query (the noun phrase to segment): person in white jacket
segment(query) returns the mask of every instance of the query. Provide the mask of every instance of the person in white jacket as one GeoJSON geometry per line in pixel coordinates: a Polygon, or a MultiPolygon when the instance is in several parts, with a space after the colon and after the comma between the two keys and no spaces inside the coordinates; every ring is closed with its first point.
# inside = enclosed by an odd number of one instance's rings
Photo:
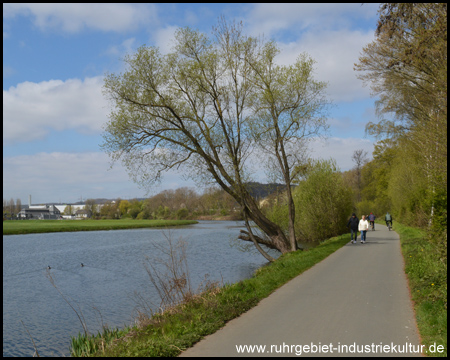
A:
{"type": "Polygon", "coordinates": [[[362,215],[362,218],[359,223],[358,228],[358,229],[361,233],[361,243],[365,243],[366,239],[366,235],[367,231],[369,228],[369,223],[366,219],[366,215],[362,215]]]}

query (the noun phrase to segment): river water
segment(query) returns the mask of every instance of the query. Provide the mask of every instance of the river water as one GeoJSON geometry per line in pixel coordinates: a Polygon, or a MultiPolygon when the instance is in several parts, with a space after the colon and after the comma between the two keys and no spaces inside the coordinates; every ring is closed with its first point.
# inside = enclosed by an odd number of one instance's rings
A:
{"type": "Polygon", "coordinates": [[[188,265],[193,289],[198,287],[208,273],[208,280],[226,283],[233,283],[251,276],[255,270],[268,262],[257,252],[242,252],[231,245],[243,227],[243,222],[221,221],[200,221],[199,224],[169,230],[149,229],[55,233],[3,236],[3,356],[33,356],[34,350],[31,337],[34,341],[40,356],[70,356],[70,337],[84,331],[77,315],[64,300],[48,278],[48,273],[60,291],[85,319],[89,332],[96,333],[104,325],[114,328],[133,324],[137,309],[141,309],[144,302],[158,305],[160,301],[156,291],[152,285],[144,265],[148,261],[155,264],[155,257],[161,260],[161,254],[155,250],[155,244],[166,245],[169,236],[175,244],[180,239],[185,240],[188,265]]]}

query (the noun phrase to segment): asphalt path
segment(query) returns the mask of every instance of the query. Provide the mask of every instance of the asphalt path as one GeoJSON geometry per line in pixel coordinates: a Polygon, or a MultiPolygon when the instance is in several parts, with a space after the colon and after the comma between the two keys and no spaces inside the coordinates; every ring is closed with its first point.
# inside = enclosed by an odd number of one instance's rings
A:
{"type": "Polygon", "coordinates": [[[216,333],[208,336],[180,355],[194,357],[273,356],[420,356],[420,341],[405,273],[398,234],[377,223],[375,231],[368,231],[366,244],[350,242],[322,261],[284,285],[262,301],[255,307],[228,323],[216,333]],[[247,346],[259,346],[251,348],[247,346]]]}

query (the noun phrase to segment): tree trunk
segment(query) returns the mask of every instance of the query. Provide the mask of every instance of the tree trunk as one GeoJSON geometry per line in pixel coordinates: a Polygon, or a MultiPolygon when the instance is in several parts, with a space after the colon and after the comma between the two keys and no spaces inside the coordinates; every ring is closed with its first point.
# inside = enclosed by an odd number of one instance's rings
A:
{"type": "MultiPolygon", "coordinates": [[[[289,240],[278,225],[269,220],[259,209],[251,196],[247,193],[244,206],[244,214],[247,213],[249,219],[250,219],[270,238],[270,243],[267,241],[253,235],[254,238],[257,242],[278,250],[283,254],[292,251],[289,240]]],[[[240,231],[244,234],[239,236],[240,239],[246,241],[252,241],[252,234],[240,231]]]]}
{"type": "Polygon", "coordinates": [[[266,251],[263,250],[257,241],[251,230],[250,223],[249,225],[248,218],[248,214],[246,213],[244,213],[245,219],[245,224],[248,231],[248,235],[250,239],[254,244],[257,249],[267,260],[271,262],[275,261],[275,259],[269,255],[266,251]]]}
{"type": "Polygon", "coordinates": [[[291,251],[295,251],[298,249],[296,240],[294,223],[295,219],[295,205],[293,199],[291,190],[290,183],[287,183],[288,208],[289,218],[289,238],[291,251]]]}

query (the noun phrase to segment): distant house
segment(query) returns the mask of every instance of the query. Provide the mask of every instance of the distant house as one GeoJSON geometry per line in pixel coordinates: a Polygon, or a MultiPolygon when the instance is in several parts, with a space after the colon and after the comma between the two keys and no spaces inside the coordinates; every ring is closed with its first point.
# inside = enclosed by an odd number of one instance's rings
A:
{"type": "Polygon", "coordinates": [[[61,219],[61,212],[53,205],[48,206],[30,206],[21,210],[17,216],[22,219],[61,219]]]}
{"type": "Polygon", "coordinates": [[[55,205],[59,210],[61,213],[62,214],[69,215],[69,214],[65,214],[66,208],[70,205],[72,213],[71,214],[73,214],[75,216],[76,211],[79,210],[84,209],[85,204],[63,204],[59,205],[55,205]]]}
{"type": "Polygon", "coordinates": [[[88,213],[87,211],[83,209],[80,209],[76,211],[75,216],[77,217],[86,218],[88,217],[88,213]]]}

